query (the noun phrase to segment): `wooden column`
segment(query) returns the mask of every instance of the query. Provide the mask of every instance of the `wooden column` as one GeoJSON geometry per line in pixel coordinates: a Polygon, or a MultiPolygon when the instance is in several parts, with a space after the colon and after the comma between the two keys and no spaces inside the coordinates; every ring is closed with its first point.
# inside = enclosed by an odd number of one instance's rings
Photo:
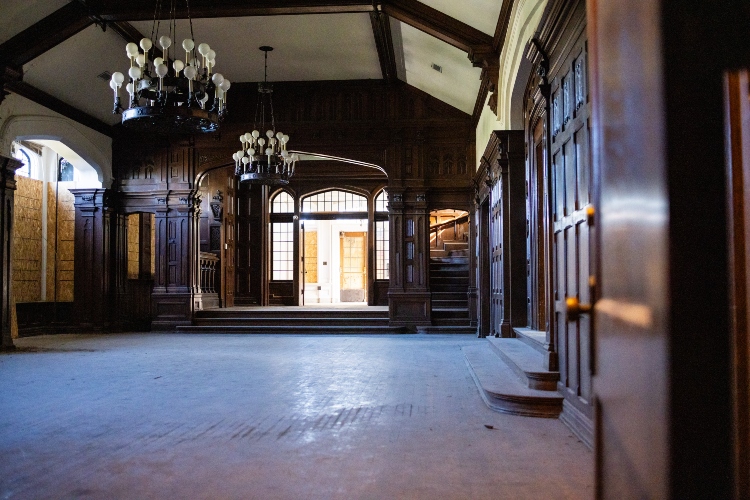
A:
{"type": "Polygon", "coordinates": [[[179,325],[191,325],[193,312],[203,308],[199,288],[199,236],[200,198],[197,191],[175,191],[156,195],[156,273],[152,298],[152,330],[172,330],[179,325]]]}
{"type": "Polygon", "coordinates": [[[429,264],[429,215],[425,192],[389,191],[389,202],[391,241],[391,267],[389,297],[390,324],[394,326],[405,326],[409,328],[431,324],[431,301],[429,289],[429,277],[427,272],[429,264]]]}
{"type": "Polygon", "coordinates": [[[152,258],[151,241],[152,222],[151,220],[151,213],[138,213],[139,237],[139,279],[146,280],[152,280],[151,267],[152,258]]]}
{"type": "Polygon", "coordinates": [[[71,193],[75,196],[75,212],[74,319],[81,329],[93,331],[108,331],[113,325],[113,316],[116,311],[116,302],[124,285],[127,270],[126,265],[126,245],[124,216],[117,214],[114,205],[112,194],[108,189],[71,189],[71,193]]]}
{"type": "Polygon", "coordinates": [[[525,163],[524,150],[524,131],[495,131],[498,138],[496,163],[500,186],[501,205],[503,270],[502,274],[503,304],[502,323],[500,329],[501,337],[513,337],[512,328],[527,326],[526,251],[525,163]]]}
{"type": "Polygon", "coordinates": [[[11,334],[11,322],[12,304],[11,300],[12,280],[12,266],[11,253],[13,241],[12,235],[14,214],[14,191],[16,190],[15,171],[23,166],[21,162],[12,158],[0,156],[0,285],[0,350],[13,350],[14,346],[11,334]]]}

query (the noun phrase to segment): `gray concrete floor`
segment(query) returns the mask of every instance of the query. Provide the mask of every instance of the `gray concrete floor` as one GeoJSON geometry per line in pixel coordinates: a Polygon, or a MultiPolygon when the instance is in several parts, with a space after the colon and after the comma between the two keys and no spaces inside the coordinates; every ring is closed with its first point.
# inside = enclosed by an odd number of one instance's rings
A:
{"type": "Polygon", "coordinates": [[[485,407],[464,362],[460,347],[484,341],[468,336],[312,336],[129,334],[123,335],[35,337],[16,341],[24,352],[0,355],[0,498],[193,498],[326,499],[373,498],[487,499],[592,498],[593,454],[558,420],[536,419],[498,414],[485,407]]]}

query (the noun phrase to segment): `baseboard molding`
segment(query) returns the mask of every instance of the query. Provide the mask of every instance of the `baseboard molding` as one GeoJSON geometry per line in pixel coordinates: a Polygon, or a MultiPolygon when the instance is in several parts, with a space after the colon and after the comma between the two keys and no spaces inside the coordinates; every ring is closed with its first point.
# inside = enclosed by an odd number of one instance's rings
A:
{"type": "Polygon", "coordinates": [[[593,450],[594,436],[593,425],[593,421],[567,400],[563,400],[563,408],[559,418],[590,450],[593,450]]]}

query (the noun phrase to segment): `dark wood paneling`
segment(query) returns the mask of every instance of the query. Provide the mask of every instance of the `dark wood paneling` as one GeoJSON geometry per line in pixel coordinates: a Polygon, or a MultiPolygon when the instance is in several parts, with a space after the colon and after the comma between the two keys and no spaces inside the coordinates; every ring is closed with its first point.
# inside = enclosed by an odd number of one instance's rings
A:
{"type": "Polygon", "coordinates": [[[12,350],[14,346],[11,334],[11,315],[12,263],[12,253],[13,243],[12,239],[14,214],[14,192],[16,188],[15,171],[23,166],[21,162],[12,158],[0,156],[0,207],[3,211],[0,215],[0,350],[12,350]]]}
{"type": "Polygon", "coordinates": [[[750,82],[747,70],[728,73],[726,79],[726,131],[728,150],[728,205],[730,221],[729,227],[730,261],[731,270],[730,291],[732,318],[733,374],[734,434],[736,486],[735,498],[750,498],[750,329],[750,273],[750,167],[750,101],[748,97],[750,82]]]}
{"type": "Polygon", "coordinates": [[[74,333],[76,329],[73,313],[73,302],[28,302],[28,303],[15,303],[18,332],[18,337],[26,337],[38,335],[46,335],[62,333],[74,333]]]}
{"type": "MultiPolygon", "coordinates": [[[[572,322],[566,314],[566,298],[573,297],[586,304],[591,303],[591,279],[595,280],[590,258],[592,244],[588,213],[591,201],[591,164],[589,150],[590,109],[585,72],[579,70],[586,61],[585,36],[579,21],[585,14],[583,2],[578,2],[573,17],[562,35],[573,39],[557,45],[566,48],[567,52],[553,55],[555,72],[551,74],[552,85],[551,156],[552,161],[549,170],[551,185],[552,215],[551,220],[553,235],[551,249],[553,256],[553,275],[551,295],[554,305],[553,325],[560,370],[560,389],[569,405],[573,406],[589,421],[593,421],[592,392],[590,361],[592,336],[590,316],[584,314],[572,322]]],[[[591,436],[586,436],[587,442],[592,442],[591,436]]]]}
{"type": "Polygon", "coordinates": [[[291,306],[298,305],[297,291],[293,281],[269,281],[269,305],[282,305],[291,306]]]}

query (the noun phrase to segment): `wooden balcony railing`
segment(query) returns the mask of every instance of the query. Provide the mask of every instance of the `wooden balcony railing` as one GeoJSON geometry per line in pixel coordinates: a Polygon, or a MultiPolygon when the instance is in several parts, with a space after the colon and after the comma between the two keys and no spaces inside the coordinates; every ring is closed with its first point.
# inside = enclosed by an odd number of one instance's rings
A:
{"type": "Polygon", "coordinates": [[[215,254],[206,252],[200,252],[199,260],[200,264],[200,293],[208,294],[209,293],[217,293],[215,286],[217,267],[219,259],[215,254]]]}

